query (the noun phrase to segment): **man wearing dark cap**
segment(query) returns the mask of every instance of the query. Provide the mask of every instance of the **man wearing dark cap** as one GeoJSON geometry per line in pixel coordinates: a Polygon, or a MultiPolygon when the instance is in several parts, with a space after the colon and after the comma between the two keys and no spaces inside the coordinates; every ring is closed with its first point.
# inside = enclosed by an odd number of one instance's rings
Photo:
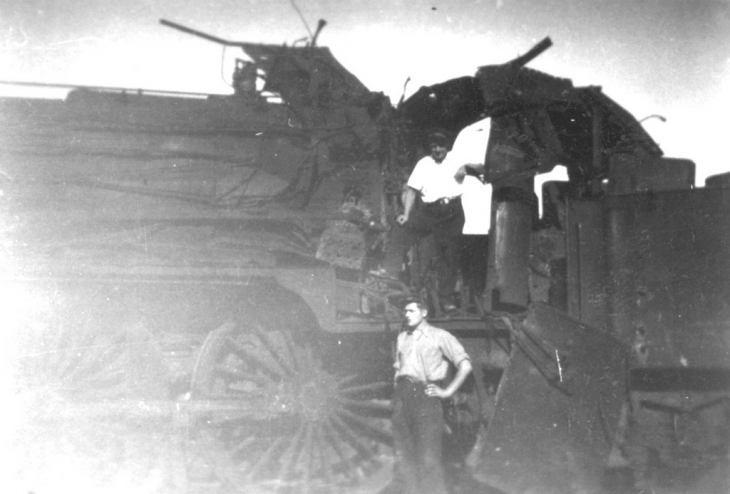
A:
{"type": "Polygon", "coordinates": [[[443,413],[442,400],[451,398],[465,381],[472,369],[470,358],[459,341],[445,330],[431,326],[427,321],[428,308],[419,300],[408,300],[404,303],[406,330],[398,335],[396,348],[394,406],[392,421],[397,462],[405,494],[446,494],[446,489],[442,459],[442,437],[445,425],[443,413]],[[444,384],[450,362],[458,369],[454,377],[448,385],[444,384]]]}
{"type": "Polygon", "coordinates": [[[460,240],[464,223],[464,215],[461,203],[462,184],[454,178],[462,164],[449,159],[450,140],[444,133],[436,132],[429,135],[430,154],[419,160],[411,174],[403,195],[404,212],[396,218],[396,222],[404,228],[394,228],[389,239],[392,249],[405,251],[418,239],[432,233],[438,258],[438,295],[441,308],[447,312],[455,309],[455,294],[459,265],[460,240]]]}

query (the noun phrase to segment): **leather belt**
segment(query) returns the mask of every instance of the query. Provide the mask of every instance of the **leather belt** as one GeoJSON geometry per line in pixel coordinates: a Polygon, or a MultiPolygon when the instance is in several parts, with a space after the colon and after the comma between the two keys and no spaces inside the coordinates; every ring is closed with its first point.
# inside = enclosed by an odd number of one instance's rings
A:
{"type": "Polygon", "coordinates": [[[449,204],[460,200],[461,198],[460,196],[456,196],[454,197],[446,198],[442,198],[432,202],[428,203],[424,202],[423,204],[427,207],[440,206],[444,206],[449,204]]]}
{"type": "Polygon", "coordinates": [[[418,384],[422,385],[435,384],[442,387],[443,380],[431,381],[427,381],[425,382],[417,379],[411,376],[401,375],[396,378],[396,382],[403,380],[407,381],[413,384],[418,384]]]}
{"type": "Polygon", "coordinates": [[[460,200],[460,196],[454,196],[456,197],[438,199],[436,202],[440,205],[446,205],[450,203],[450,202],[454,202],[458,200],[460,200]]]}

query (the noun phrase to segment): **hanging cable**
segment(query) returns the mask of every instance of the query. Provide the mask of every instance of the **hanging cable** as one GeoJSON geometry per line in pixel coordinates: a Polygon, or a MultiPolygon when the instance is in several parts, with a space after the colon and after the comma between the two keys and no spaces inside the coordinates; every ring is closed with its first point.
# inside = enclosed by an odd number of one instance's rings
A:
{"type": "Polygon", "coordinates": [[[296,4],[294,0],[290,0],[290,2],[293,7],[296,11],[305,26],[306,29],[309,34],[310,39],[314,39],[314,35],[303,16],[301,12],[296,4]]]}

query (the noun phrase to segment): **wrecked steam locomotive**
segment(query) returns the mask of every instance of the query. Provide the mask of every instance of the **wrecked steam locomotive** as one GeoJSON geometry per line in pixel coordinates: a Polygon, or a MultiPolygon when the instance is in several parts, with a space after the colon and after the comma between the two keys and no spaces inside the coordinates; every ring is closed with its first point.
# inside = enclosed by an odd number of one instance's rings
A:
{"type": "Polygon", "coordinates": [[[2,205],[7,259],[4,283],[39,302],[16,319],[25,349],[45,351],[19,362],[22,389],[53,388],[71,414],[172,414],[186,434],[188,480],[276,492],[339,492],[367,482],[387,486],[392,455],[389,427],[392,345],[401,323],[398,303],[415,288],[378,269],[403,182],[429,128],[457,132],[486,117],[493,120],[486,159],[488,179],[494,186],[487,286],[475,312],[462,312],[435,322],[460,337],[476,365],[452,419],[448,448],[455,471],[505,491],[584,492],[599,489],[612,471],[630,470],[629,484],[639,486],[690,461],[700,466],[697,481],[726,466],[730,429],[728,354],[730,350],[730,202],[727,176],[712,177],[703,188],[695,188],[693,162],[667,158],[634,118],[595,87],[583,87],[524,67],[550,45],[548,39],[517,60],[420,90],[394,108],[384,95],[370,91],[313,38],[301,47],[231,42],[164,20],[162,24],[219,43],[242,48],[248,59],[237,60],[231,96],[190,95],[100,88],[73,88],[65,100],[0,99],[2,205]],[[535,195],[536,176],[565,165],[569,181],[544,183],[535,195]]]}

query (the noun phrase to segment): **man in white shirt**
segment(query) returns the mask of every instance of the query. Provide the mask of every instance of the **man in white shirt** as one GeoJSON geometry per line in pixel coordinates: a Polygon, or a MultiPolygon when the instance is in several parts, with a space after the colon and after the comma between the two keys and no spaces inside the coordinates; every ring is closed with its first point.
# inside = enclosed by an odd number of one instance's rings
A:
{"type": "Polygon", "coordinates": [[[462,205],[464,210],[465,220],[463,231],[461,257],[461,270],[463,278],[463,286],[468,289],[470,299],[467,303],[478,310],[486,285],[490,223],[491,217],[492,185],[485,180],[485,163],[491,130],[491,118],[486,118],[463,129],[456,138],[450,156],[464,165],[457,171],[456,181],[462,183],[462,205]]]}
{"type": "Polygon", "coordinates": [[[455,176],[462,164],[453,159],[449,159],[449,139],[444,133],[436,132],[429,136],[430,155],[419,160],[409,178],[406,189],[403,194],[404,211],[395,220],[401,227],[394,227],[389,238],[392,259],[402,255],[416,240],[433,233],[438,262],[438,295],[441,309],[447,312],[455,310],[455,289],[458,276],[460,253],[460,240],[464,224],[464,215],[461,203],[462,185],[456,181],[455,176]]]}

